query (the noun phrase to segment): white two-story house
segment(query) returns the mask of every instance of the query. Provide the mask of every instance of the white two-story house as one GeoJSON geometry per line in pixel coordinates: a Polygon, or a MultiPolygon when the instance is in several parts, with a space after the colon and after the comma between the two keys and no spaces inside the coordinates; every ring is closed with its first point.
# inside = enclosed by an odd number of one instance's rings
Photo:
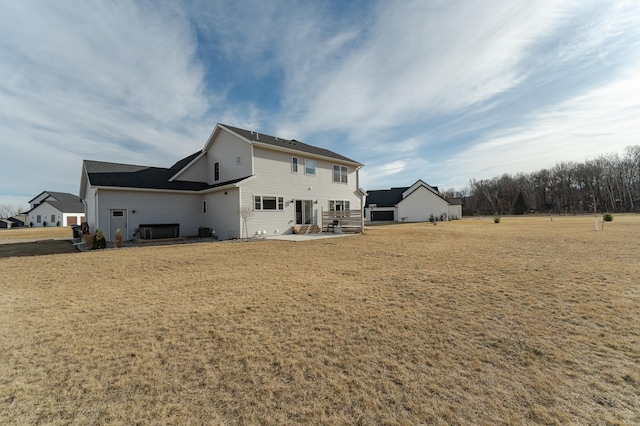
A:
{"type": "Polygon", "coordinates": [[[206,228],[221,240],[292,233],[294,225],[317,225],[322,228],[322,211],[355,210],[362,213],[364,192],[359,187],[359,170],[362,164],[329,150],[309,145],[296,140],[288,140],[226,125],[217,124],[202,150],[179,161],[169,168],[163,168],[85,160],[82,167],[80,196],[85,206],[87,220],[91,234],[97,229],[102,230],[109,241],[114,241],[116,230],[120,229],[124,240],[135,238],[156,238],[160,236],[198,236],[206,228]]]}

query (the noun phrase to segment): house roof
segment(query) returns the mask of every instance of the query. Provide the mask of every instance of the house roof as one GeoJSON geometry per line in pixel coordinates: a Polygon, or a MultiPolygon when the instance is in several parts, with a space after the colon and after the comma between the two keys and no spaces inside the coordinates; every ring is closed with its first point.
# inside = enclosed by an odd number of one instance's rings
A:
{"type": "Polygon", "coordinates": [[[175,173],[177,167],[180,167],[181,163],[187,164],[200,153],[196,153],[178,162],[170,168],[164,168],[102,162],[89,160],[84,160],[84,166],[91,184],[95,186],[129,188],[191,191],[196,192],[236,183],[248,178],[249,176],[210,185],[204,182],[195,182],[187,181],[169,180],[175,173]]]}
{"type": "Polygon", "coordinates": [[[84,203],[80,202],[78,197],[76,195],[77,202],[69,202],[49,201],[45,201],[45,203],[49,204],[57,209],[63,213],[77,213],[84,212],[84,203]]]}
{"type": "Polygon", "coordinates": [[[15,224],[17,224],[21,226],[24,225],[24,221],[21,220],[14,217],[10,217],[6,219],[6,220],[15,224]]]}
{"type": "Polygon", "coordinates": [[[237,134],[250,141],[264,144],[278,148],[298,151],[314,155],[331,158],[338,160],[362,165],[361,163],[336,153],[330,150],[310,145],[294,139],[290,140],[281,138],[253,131],[243,129],[223,124],[219,125],[237,134]]]}
{"type": "MultiPolygon", "coordinates": [[[[200,156],[204,154],[218,129],[224,129],[255,144],[263,144],[267,146],[310,154],[334,159],[341,162],[346,162],[362,166],[362,164],[329,150],[309,145],[299,141],[283,139],[231,126],[218,124],[205,148],[178,161],[169,168],[154,167],[88,160],[84,160],[83,167],[89,182],[94,186],[145,189],[189,191],[197,192],[237,183],[252,176],[247,176],[233,180],[210,185],[205,182],[185,181],[175,179],[187,167],[200,156]]],[[[84,192],[84,174],[80,192],[84,192]]]]}
{"type": "Polygon", "coordinates": [[[49,191],[44,191],[30,201],[30,202],[38,198],[43,194],[48,194],[47,198],[28,212],[30,212],[36,209],[43,204],[48,204],[63,213],[80,213],[84,212],[84,205],[78,196],[68,193],[49,191]]]}
{"type": "Polygon", "coordinates": [[[447,199],[451,205],[463,205],[463,201],[457,198],[447,199]]]}
{"type": "Polygon", "coordinates": [[[383,190],[369,190],[367,195],[365,207],[367,207],[371,204],[374,204],[378,207],[393,207],[399,202],[403,199],[402,194],[410,187],[399,187],[383,190]]]}
{"type": "Polygon", "coordinates": [[[438,188],[435,186],[431,186],[421,180],[419,180],[409,187],[400,187],[383,190],[374,190],[368,191],[365,207],[369,207],[370,204],[374,204],[378,207],[394,207],[399,203],[408,197],[421,187],[425,188],[435,195],[441,198],[451,204],[462,204],[462,202],[457,203],[452,200],[447,200],[438,192],[438,188]]]}
{"type": "Polygon", "coordinates": [[[56,201],[65,202],[78,202],[79,200],[78,196],[70,193],[59,192],[53,191],[43,191],[35,197],[28,201],[30,203],[41,196],[41,195],[46,194],[50,197],[54,198],[56,201]]]}

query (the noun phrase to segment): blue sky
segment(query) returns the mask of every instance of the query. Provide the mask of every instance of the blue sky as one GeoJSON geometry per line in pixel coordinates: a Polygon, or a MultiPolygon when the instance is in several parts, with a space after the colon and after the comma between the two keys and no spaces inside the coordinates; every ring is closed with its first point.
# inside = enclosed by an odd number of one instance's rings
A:
{"type": "Polygon", "coordinates": [[[366,190],[408,185],[420,178],[443,189],[463,189],[470,180],[551,167],[560,161],[583,161],[640,143],[640,1],[431,0],[375,1],[111,1],[99,2],[0,0],[0,204],[24,205],[43,190],[78,193],[82,159],[98,160],[165,167],[202,148],[217,122],[300,140],[333,150],[365,164],[360,182],[366,190]]]}

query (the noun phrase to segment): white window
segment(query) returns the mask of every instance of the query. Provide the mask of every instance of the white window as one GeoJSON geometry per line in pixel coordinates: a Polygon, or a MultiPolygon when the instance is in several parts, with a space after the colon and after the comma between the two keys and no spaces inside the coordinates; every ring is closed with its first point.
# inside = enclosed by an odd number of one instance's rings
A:
{"type": "Polygon", "coordinates": [[[316,164],[315,160],[311,160],[305,159],[305,174],[311,175],[315,175],[316,171],[316,164]]]}
{"type": "Polygon", "coordinates": [[[51,221],[52,225],[56,220],[56,218],[55,214],[52,214],[51,217],[51,221]]]}
{"type": "Polygon", "coordinates": [[[254,198],[254,210],[284,210],[284,198],[275,196],[260,196],[256,195],[254,198]]]}
{"type": "Polygon", "coordinates": [[[37,215],[37,223],[41,223],[41,215],[37,215]]]}
{"type": "Polygon", "coordinates": [[[350,201],[346,200],[331,200],[329,201],[330,205],[330,210],[333,211],[340,211],[349,210],[350,208],[350,201]]]}
{"type": "Polygon", "coordinates": [[[343,183],[347,183],[347,167],[343,166],[335,165],[333,165],[333,182],[343,183]]]}
{"type": "Polygon", "coordinates": [[[220,166],[219,162],[216,162],[214,165],[214,180],[217,181],[220,179],[220,166]]]}
{"type": "Polygon", "coordinates": [[[330,200],[329,203],[329,210],[332,211],[342,211],[349,210],[350,208],[350,202],[346,200],[330,200]]]}
{"type": "Polygon", "coordinates": [[[237,165],[241,165],[242,163],[242,159],[241,155],[237,155],[236,159],[236,163],[237,165]]]}
{"type": "Polygon", "coordinates": [[[292,157],[291,165],[291,169],[292,173],[297,173],[298,171],[298,158],[296,157],[292,157]]]}

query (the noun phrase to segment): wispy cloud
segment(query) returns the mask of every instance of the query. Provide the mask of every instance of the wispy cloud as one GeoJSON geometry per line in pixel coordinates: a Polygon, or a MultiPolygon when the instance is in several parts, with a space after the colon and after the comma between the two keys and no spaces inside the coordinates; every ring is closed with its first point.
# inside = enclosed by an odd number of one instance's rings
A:
{"type": "MultiPolygon", "coordinates": [[[[195,40],[184,15],[178,7],[149,8],[133,3],[59,3],[26,1],[5,3],[0,14],[0,81],[0,125],[20,136],[2,143],[13,146],[16,141],[29,148],[27,152],[18,149],[11,157],[0,155],[0,166],[4,176],[20,176],[27,170],[52,170],[50,184],[65,188],[61,181],[78,178],[81,158],[96,158],[117,161],[157,161],[172,151],[184,151],[183,145],[201,146],[204,136],[200,120],[209,107],[201,88],[204,70],[195,56],[195,40]]],[[[23,191],[40,192],[42,183],[34,182],[23,191]]],[[[16,186],[14,182],[5,180],[5,184],[16,186]]]]}
{"type": "Polygon", "coordinates": [[[361,184],[364,188],[408,185],[420,178],[442,187],[464,187],[469,179],[552,166],[555,161],[591,157],[637,143],[639,94],[636,76],[640,70],[640,6],[633,0],[562,1],[548,0],[471,1],[402,1],[304,2],[240,0],[234,1],[64,3],[27,0],[0,5],[0,134],[11,155],[0,154],[0,195],[29,198],[44,189],[76,191],[82,158],[166,166],[201,147],[217,121],[303,140],[333,149],[366,164],[361,184]],[[35,170],[48,178],[23,178],[35,170]]]}
{"type": "Polygon", "coordinates": [[[484,101],[517,85],[525,77],[522,62],[529,48],[541,38],[546,36],[562,19],[570,5],[556,6],[557,2],[548,3],[542,8],[539,2],[500,3],[496,5],[479,2],[383,2],[375,12],[377,18],[366,40],[347,58],[336,63],[330,60],[323,65],[323,74],[310,82],[305,91],[288,93],[284,97],[304,98],[307,102],[297,101],[305,107],[303,125],[307,131],[328,127],[346,130],[357,128],[382,128],[422,120],[426,114],[430,116],[445,115],[484,101]]]}
{"type": "Polygon", "coordinates": [[[627,146],[637,143],[637,137],[640,133],[640,103],[634,95],[640,94],[640,62],[637,68],[629,69],[624,76],[603,87],[598,88],[532,115],[526,125],[503,129],[489,134],[471,148],[452,157],[438,173],[444,175],[447,168],[457,167],[465,171],[462,182],[455,182],[460,186],[472,178],[487,178],[504,173],[528,172],[543,168],[548,168],[561,161],[581,161],[613,152],[620,152],[627,146]]]}

